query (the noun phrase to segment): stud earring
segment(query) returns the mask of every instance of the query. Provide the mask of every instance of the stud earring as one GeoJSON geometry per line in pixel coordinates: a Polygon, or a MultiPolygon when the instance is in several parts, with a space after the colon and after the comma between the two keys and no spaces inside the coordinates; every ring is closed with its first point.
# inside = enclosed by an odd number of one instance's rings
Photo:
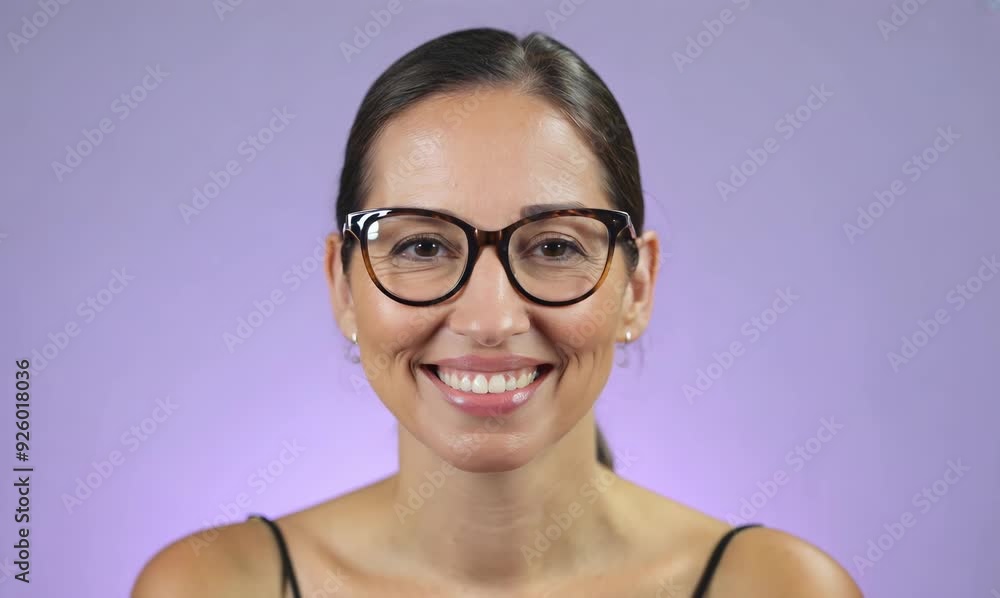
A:
{"type": "Polygon", "coordinates": [[[632,339],[632,334],[630,329],[627,329],[625,335],[625,342],[626,344],[631,343],[632,339]]]}
{"type": "Polygon", "coordinates": [[[351,340],[353,344],[357,345],[357,332],[353,332],[351,336],[351,340]]]}

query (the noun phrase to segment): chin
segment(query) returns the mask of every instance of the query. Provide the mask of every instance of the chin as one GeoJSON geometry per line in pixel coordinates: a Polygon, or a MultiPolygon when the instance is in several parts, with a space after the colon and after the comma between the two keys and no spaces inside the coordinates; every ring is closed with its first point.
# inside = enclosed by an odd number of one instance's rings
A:
{"type": "Polygon", "coordinates": [[[526,440],[527,434],[498,431],[491,432],[484,430],[459,434],[442,434],[440,440],[430,447],[433,452],[456,469],[471,473],[500,473],[515,470],[529,463],[538,455],[542,448],[526,440]]]}

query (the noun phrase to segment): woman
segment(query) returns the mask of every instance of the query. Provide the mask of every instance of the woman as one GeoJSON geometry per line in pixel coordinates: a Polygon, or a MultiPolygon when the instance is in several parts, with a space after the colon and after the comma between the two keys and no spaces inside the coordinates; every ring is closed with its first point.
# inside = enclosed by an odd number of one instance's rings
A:
{"type": "Polygon", "coordinates": [[[519,39],[501,30],[475,29],[444,35],[408,53],[381,75],[364,98],[348,141],[336,210],[341,233],[329,236],[326,263],[334,313],[341,332],[355,343],[371,386],[399,422],[399,473],[366,487],[274,521],[258,516],[220,529],[196,555],[184,538],[163,550],[145,567],[134,589],[135,598],[215,596],[515,596],[700,597],[861,596],[848,574],[828,556],[801,539],[760,525],[736,528],[618,478],[595,425],[593,407],[610,374],[616,343],[636,340],[650,322],[659,244],[654,232],[642,232],[644,209],[637,157],[625,119],[606,85],[576,54],[544,34],[519,39]]]}

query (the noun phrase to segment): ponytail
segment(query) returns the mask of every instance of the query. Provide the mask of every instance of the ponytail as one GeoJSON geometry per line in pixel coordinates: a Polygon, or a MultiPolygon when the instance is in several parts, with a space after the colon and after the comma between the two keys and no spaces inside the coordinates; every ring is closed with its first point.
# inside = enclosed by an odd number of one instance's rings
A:
{"type": "Polygon", "coordinates": [[[598,425],[595,428],[596,435],[597,455],[598,462],[609,469],[614,470],[614,463],[611,451],[603,434],[598,425]]]}

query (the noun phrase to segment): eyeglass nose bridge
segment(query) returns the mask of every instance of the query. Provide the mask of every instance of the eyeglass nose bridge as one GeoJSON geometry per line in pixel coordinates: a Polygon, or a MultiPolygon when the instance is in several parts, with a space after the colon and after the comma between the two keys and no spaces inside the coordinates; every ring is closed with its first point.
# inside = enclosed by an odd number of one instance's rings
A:
{"type": "Polygon", "coordinates": [[[473,237],[474,236],[476,243],[480,250],[485,247],[490,246],[494,246],[499,248],[502,242],[506,240],[505,230],[490,231],[475,229],[473,237]]]}
{"type": "Polygon", "coordinates": [[[467,284],[485,248],[492,246],[496,249],[498,258],[510,282],[518,291],[521,287],[514,278],[507,252],[510,235],[510,227],[504,229],[491,231],[470,228],[469,235],[472,245],[469,253],[468,272],[459,286],[463,287],[467,284]]]}

